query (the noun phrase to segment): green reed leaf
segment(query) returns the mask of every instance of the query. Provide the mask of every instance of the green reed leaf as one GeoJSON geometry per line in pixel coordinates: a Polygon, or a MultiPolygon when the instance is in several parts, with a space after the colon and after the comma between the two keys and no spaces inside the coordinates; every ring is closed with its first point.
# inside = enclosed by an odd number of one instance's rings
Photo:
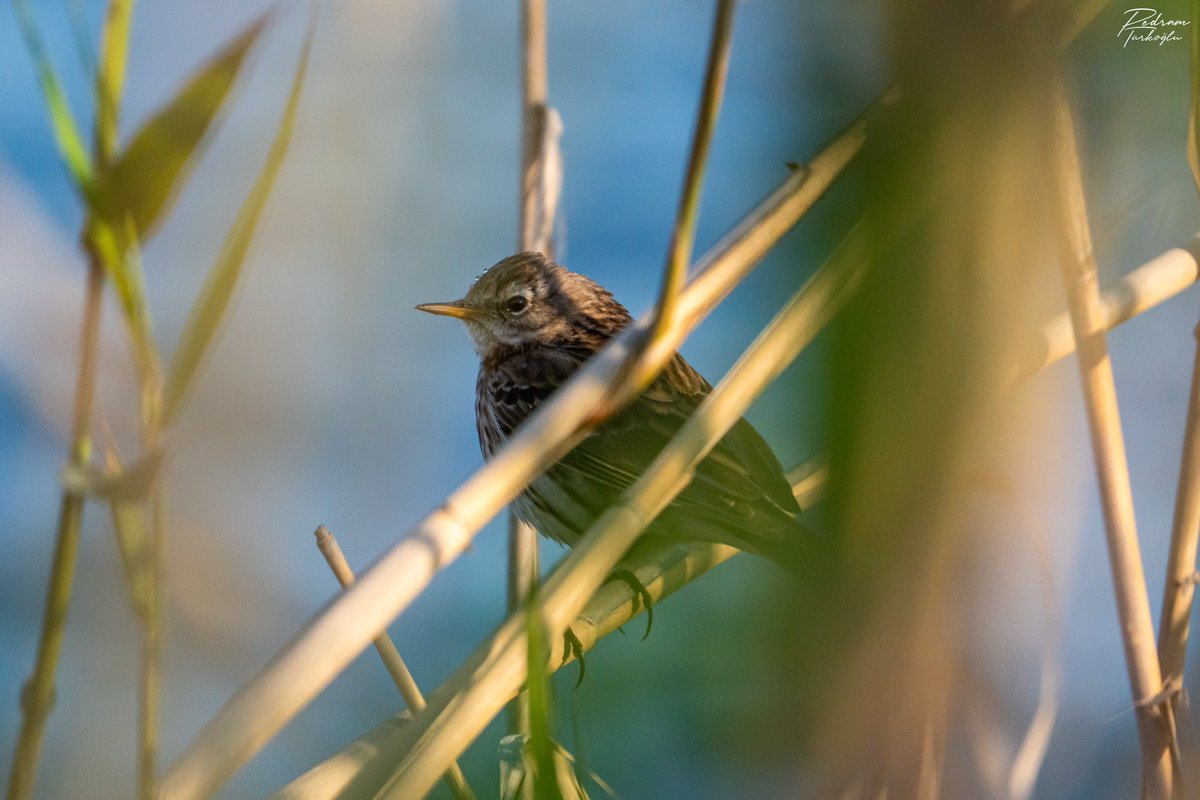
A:
{"type": "Polygon", "coordinates": [[[93,214],[86,222],[84,237],[89,249],[105,271],[106,276],[112,283],[135,345],[135,355],[141,367],[147,367],[149,360],[158,358],[153,353],[154,343],[149,309],[146,297],[144,275],[132,220],[127,214],[120,222],[93,214]]]}
{"type": "Polygon", "coordinates": [[[91,159],[70,110],[63,88],[54,68],[27,0],[14,0],[14,7],[21,32],[34,63],[40,87],[46,103],[59,152],[81,194],[86,198],[91,197],[94,176],[91,159]]]}
{"type": "MultiPolygon", "coordinates": [[[[224,102],[243,65],[245,57],[260,35],[269,17],[264,14],[250,24],[245,30],[201,68],[175,97],[140,128],[123,152],[119,155],[104,179],[105,202],[113,205],[105,209],[106,215],[117,217],[131,215],[139,240],[143,240],[150,234],[179,189],[201,141],[224,102]]],[[[115,92],[106,102],[111,104],[112,117],[99,119],[101,137],[115,136],[115,92]]],[[[102,86],[116,89],[116,64],[105,66],[114,73],[103,73],[102,86]]],[[[118,29],[113,36],[122,35],[118,29]]]]}
{"type": "Polygon", "coordinates": [[[315,25],[315,12],[312,16],[293,79],[288,99],[264,165],[238,213],[185,324],[178,349],[170,365],[164,392],[164,422],[173,419],[185,397],[192,379],[219,326],[238,280],[261,213],[289,147],[306,77],[315,25]]]}
{"type": "Polygon", "coordinates": [[[123,90],[133,6],[133,0],[111,0],[107,10],[102,34],[100,59],[96,79],[96,128],[95,132],[98,157],[101,163],[107,163],[116,151],[118,118],[123,90]]]}

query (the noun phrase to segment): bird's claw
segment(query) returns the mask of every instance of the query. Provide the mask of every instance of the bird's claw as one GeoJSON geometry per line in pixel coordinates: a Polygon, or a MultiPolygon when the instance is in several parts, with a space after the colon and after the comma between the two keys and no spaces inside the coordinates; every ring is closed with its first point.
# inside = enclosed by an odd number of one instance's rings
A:
{"type": "Polygon", "coordinates": [[[608,581],[618,580],[626,584],[634,594],[634,612],[636,613],[638,599],[646,610],[647,618],[647,625],[642,640],[646,640],[651,633],[653,622],[653,601],[649,592],[632,571],[618,567],[609,575],[608,581]]]}
{"type": "Polygon", "coordinates": [[[579,672],[577,681],[574,687],[576,689],[581,685],[585,675],[586,667],[583,646],[580,640],[569,626],[564,632],[564,646],[562,664],[565,665],[568,659],[573,655],[576,659],[579,665],[579,672]]]}

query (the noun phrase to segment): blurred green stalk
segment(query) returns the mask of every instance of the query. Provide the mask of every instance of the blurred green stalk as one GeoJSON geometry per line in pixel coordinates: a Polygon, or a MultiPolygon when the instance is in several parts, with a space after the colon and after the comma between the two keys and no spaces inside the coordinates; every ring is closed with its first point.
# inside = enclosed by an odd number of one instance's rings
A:
{"type": "MultiPolygon", "coordinates": [[[[26,800],[32,796],[47,720],[55,701],[55,676],[64,634],[76,565],[84,501],[80,494],[64,489],[61,499],[53,560],[37,654],[33,674],[24,685],[21,696],[22,723],[14,753],[8,789],[8,800],[26,800]]],[[[91,454],[90,420],[96,385],[96,365],[100,327],[103,271],[94,257],[88,268],[81,339],[81,352],[73,409],[73,427],[69,456],[71,465],[86,466],[91,454]]]]}

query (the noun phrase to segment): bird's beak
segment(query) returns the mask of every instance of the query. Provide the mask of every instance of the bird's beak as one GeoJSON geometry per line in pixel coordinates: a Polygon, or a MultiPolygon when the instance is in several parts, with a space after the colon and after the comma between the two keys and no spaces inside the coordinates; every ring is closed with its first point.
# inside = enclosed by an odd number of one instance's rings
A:
{"type": "Polygon", "coordinates": [[[416,309],[432,314],[453,317],[466,320],[480,317],[478,310],[467,306],[463,300],[457,300],[452,302],[423,304],[417,305],[416,309]]]}

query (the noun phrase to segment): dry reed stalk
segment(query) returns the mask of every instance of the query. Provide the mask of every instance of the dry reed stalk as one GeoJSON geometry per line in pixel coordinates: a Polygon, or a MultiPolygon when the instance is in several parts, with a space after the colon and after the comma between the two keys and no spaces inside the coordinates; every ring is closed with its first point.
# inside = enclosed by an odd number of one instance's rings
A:
{"type": "MultiPolygon", "coordinates": [[[[1180,466],[1158,641],[1158,654],[1165,688],[1172,690],[1168,701],[1176,722],[1189,718],[1186,696],[1182,692],[1185,662],[1196,576],[1197,539],[1200,534],[1200,324],[1194,330],[1197,341],[1180,466]]],[[[1182,771],[1186,764],[1181,758],[1177,768],[1182,771]]],[[[1179,778],[1195,777],[1190,773],[1179,778]]]]}
{"type": "MultiPolygon", "coordinates": [[[[375,639],[373,643],[383,663],[411,713],[415,714],[426,708],[425,698],[390,636],[385,632],[375,639]]],[[[317,546],[341,586],[345,589],[355,583],[355,576],[336,539],[323,524],[315,532],[317,546]]],[[[459,800],[472,800],[475,796],[469,785],[461,768],[455,760],[442,777],[452,794],[459,800]]]]}
{"type": "MultiPolygon", "coordinates": [[[[522,110],[519,235],[518,251],[543,251],[550,259],[554,256],[550,235],[554,226],[553,213],[558,200],[547,196],[547,160],[551,151],[545,146],[552,136],[548,110],[546,20],[545,0],[520,0],[522,55],[522,110]]],[[[508,519],[507,609],[512,612],[530,595],[539,577],[538,532],[517,518],[510,509],[508,519]]],[[[509,733],[528,733],[528,709],[524,697],[518,697],[510,704],[508,722],[509,733]]]]}
{"type": "Polygon", "coordinates": [[[324,687],[425,588],[437,572],[460,555],[478,530],[545,468],[561,457],[598,419],[597,411],[613,405],[610,385],[627,370],[626,362],[635,351],[638,357],[629,372],[644,375],[658,372],[692,329],[751,271],[764,254],[806,213],[862,147],[870,121],[894,100],[890,92],[873,104],[830,143],[804,170],[793,174],[720,241],[697,265],[697,274],[679,295],[676,324],[655,347],[637,348],[649,327],[644,319],[635,323],[598,353],[529,420],[491,462],[479,469],[435,511],[414,527],[366,571],[352,587],[313,619],[207,723],[167,772],[161,783],[162,798],[187,798],[211,795],[324,687]]]}
{"type": "MultiPolygon", "coordinates": [[[[640,533],[690,481],[692,471],[745,412],[753,400],[792,362],[851,294],[859,263],[856,259],[836,260],[821,269],[771,322],[617,504],[606,510],[548,579],[541,592],[541,611],[551,643],[559,640],[640,533]]],[[[444,766],[474,740],[526,678],[527,629],[524,612],[511,615],[507,622],[467,660],[425,714],[419,715],[405,735],[404,756],[377,798],[406,798],[424,796],[444,766]]]]}
{"type": "Polygon", "coordinates": [[[1132,496],[1111,362],[1106,347],[1104,321],[1073,121],[1062,80],[1055,83],[1054,100],[1053,175],[1057,186],[1062,275],[1072,322],[1103,509],[1113,584],[1142,751],[1143,793],[1152,800],[1168,800],[1173,794],[1172,729],[1159,704],[1144,702],[1160,694],[1163,688],[1136,527],[1132,496]]]}
{"type": "MultiPolygon", "coordinates": [[[[1172,248],[1125,274],[1101,293],[1098,323],[1103,330],[1110,330],[1187,289],[1200,279],[1200,237],[1196,237],[1186,246],[1172,248]]],[[[1075,340],[1069,311],[1065,311],[1040,326],[1034,342],[1030,343],[1014,372],[1021,379],[1028,377],[1041,369],[1066,357],[1075,351],[1075,340]]]]}

